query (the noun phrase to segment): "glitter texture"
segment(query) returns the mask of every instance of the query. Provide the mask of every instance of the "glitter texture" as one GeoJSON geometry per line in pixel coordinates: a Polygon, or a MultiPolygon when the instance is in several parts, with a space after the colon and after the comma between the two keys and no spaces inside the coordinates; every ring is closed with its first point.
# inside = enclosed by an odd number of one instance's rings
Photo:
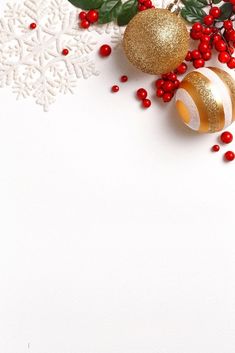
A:
{"type": "Polygon", "coordinates": [[[169,72],[173,70],[182,63],[189,49],[189,36],[187,28],[183,20],[165,9],[150,9],[139,13],[131,20],[126,29],[123,41],[124,50],[130,62],[143,72],[151,74],[161,74],[169,72]]]}

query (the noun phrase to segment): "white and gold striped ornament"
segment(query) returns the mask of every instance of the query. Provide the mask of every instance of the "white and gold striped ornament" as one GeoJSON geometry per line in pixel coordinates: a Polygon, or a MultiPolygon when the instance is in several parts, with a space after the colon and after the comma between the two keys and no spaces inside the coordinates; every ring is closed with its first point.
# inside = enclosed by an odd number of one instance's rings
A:
{"type": "Polygon", "coordinates": [[[210,67],[208,68],[201,68],[186,75],[181,83],[176,95],[176,107],[183,122],[192,129],[198,132],[207,133],[212,133],[220,131],[229,126],[235,119],[235,81],[233,75],[219,68],[210,67]]]}

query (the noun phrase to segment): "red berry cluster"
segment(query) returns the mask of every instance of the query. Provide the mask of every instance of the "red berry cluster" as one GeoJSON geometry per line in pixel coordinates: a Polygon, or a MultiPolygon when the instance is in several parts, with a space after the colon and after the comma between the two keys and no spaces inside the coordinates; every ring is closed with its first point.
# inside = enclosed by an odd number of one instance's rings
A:
{"type": "MultiPolygon", "coordinates": [[[[233,136],[231,132],[225,131],[220,136],[220,140],[222,144],[228,144],[232,142],[233,140],[233,136]]],[[[232,151],[227,151],[224,155],[224,159],[229,162],[234,160],[235,158],[235,153],[232,151]]],[[[220,147],[217,143],[216,145],[212,146],[212,151],[214,152],[218,152],[220,151],[220,147]]]]}
{"type": "MultiPolygon", "coordinates": [[[[232,56],[234,52],[235,40],[235,31],[232,19],[227,19],[222,22],[222,26],[218,27],[217,25],[220,21],[219,18],[221,15],[221,9],[216,6],[211,6],[210,13],[203,18],[203,24],[198,22],[194,23],[191,30],[190,35],[192,39],[200,41],[198,48],[188,53],[187,60],[192,61],[195,68],[199,68],[204,66],[206,61],[210,60],[212,55],[212,49],[214,48],[218,53],[218,58],[221,63],[225,63],[229,68],[234,69],[235,67],[235,58],[232,56]]],[[[235,0],[229,0],[229,2],[235,4],[235,0]]]]}
{"type": "MultiPolygon", "coordinates": [[[[177,77],[177,74],[174,72],[170,72],[170,73],[161,75],[161,78],[157,79],[155,83],[156,85],[157,90],[156,91],[156,96],[159,98],[163,98],[161,99],[165,102],[170,102],[173,97],[175,92],[179,87],[180,82],[177,77]]],[[[183,65],[182,63],[178,69],[182,71],[187,70],[187,65],[183,63],[183,65]]]]}
{"type": "Polygon", "coordinates": [[[153,5],[151,0],[138,0],[138,11],[143,11],[148,9],[155,8],[155,6],[153,5]]]}
{"type": "Polygon", "coordinates": [[[98,21],[99,17],[99,14],[97,10],[89,10],[88,12],[82,11],[79,14],[80,23],[80,27],[84,29],[88,29],[90,26],[92,24],[98,21]]]}
{"type": "Polygon", "coordinates": [[[151,100],[147,98],[148,94],[148,92],[143,88],[139,88],[136,93],[137,98],[142,101],[142,107],[145,108],[149,108],[151,105],[151,100]]]}

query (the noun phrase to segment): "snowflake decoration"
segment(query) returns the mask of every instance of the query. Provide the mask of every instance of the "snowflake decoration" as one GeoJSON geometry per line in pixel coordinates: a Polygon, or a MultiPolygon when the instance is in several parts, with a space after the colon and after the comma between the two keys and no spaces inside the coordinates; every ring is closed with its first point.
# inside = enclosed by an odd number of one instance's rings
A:
{"type": "Polygon", "coordinates": [[[11,1],[8,2],[4,15],[4,18],[0,19],[0,87],[7,85],[12,86],[13,93],[16,94],[17,99],[31,96],[35,99],[36,103],[42,105],[45,111],[48,111],[51,104],[55,101],[58,94],[62,94],[73,93],[77,80],[81,77],[86,78],[98,74],[94,60],[91,56],[96,43],[91,36],[78,28],[77,11],[67,0],[26,0],[21,4],[17,4],[11,1]],[[32,22],[37,24],[36,29],[32,30],[29,27],[32,22]],[[69,49],[69,54],[65,56],[62,52],[64,48],[69,49]]]}

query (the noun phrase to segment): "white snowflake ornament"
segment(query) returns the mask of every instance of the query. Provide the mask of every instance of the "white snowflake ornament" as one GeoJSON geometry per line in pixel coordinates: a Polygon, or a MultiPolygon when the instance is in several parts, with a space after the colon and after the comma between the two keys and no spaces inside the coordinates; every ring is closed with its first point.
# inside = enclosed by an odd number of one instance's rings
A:
{"type": "Polygon", "coordinates": [[[12,86],[13,93],[16,93],[16,99],[30,97],[34,97],[36,103],[42,105],[45,111],[48,111],[51,104],[54,103],[58,94],[63,94],[72,93],[77,84],[77,80],[82,77],[86,79],[93,75],[98,75],[94,60],[91,55],[94,50],[96,44],[93,38],[88,34],[78,28],[77,10],[65,0],[26,0],[21,4],[17,4],[12,1],[8,2],[3,18],[0,21],[0,87],[7,85],[12,86]],[[37,26],[31,30],[30,26],[33,23],[37,26]],[[67,49],[66,55],[63,55],[63,49],[67,49]]]}

